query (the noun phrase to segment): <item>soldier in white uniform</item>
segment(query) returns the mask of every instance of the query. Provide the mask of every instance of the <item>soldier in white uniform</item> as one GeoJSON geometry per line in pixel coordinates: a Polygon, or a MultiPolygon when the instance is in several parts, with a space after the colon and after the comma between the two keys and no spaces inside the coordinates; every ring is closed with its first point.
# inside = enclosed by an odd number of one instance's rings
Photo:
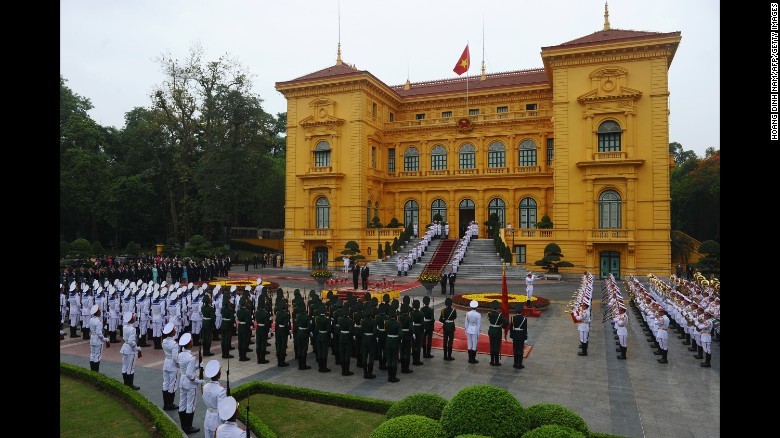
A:
{"type": "Polygon", "coordinates": [[[81,318],[81,311],[80,307],[81,301],[76,293],[77,286],[74,280],[69,287],[69,296],[68,300],[69,304],[69,322],[70,338],[78,338],[77,327],[81,318]]]}
{"type": "Polygon", "coordinates": [[[137,304],[138,319],[139,347],[147,347],[150,345],[146,342],[147,334],[147,330],[149,326],[149,319],[150,305],[149,294],[147,294],[146,290],[142,290],[138,295],[137,304]]]}
{"type": "Polygon", "coordinates": [[[403,258],[403,275],[406,276],[408,275],[408,270],[410,265],[408,257],[399,256],[399,257],[403,258]]]}
{"type": "Polygon", "coordinates": [[[103,336],[103,327],[99,305],[94,304],[90,309],[91,317],[88,322],[88,326],[90,331],[90,368],[92,371],[99,372],[100,360],[101,362],[103,348],[104,346],[109,347],[108,338],[103,336]]]}
{"type": "Polygon", "coordinates": [[[188,434],[199,432],[200,429],[192,426],[196,401],[195,393],[197,388],[197,384],[202,384],[204,381],[198,378],[197,372],[201,365],[197,362],[197,358],[191,353],[192,339],[190,333],[184,333],[179,340],[179,345],[182,349],[178,356],[180,375],[180,393],[179,414],[182,430],[188,434]]]}
{"type": "Polygon", "coordinates": [[[221,375],[221,366],[219,360],[210,360],[206,365],[204,372],[205,377],[211,380],[203,386],[202,395],[206,411],[204,423],[204,437],[213,437],[216,429],[222,422],[219,417],[218,408],[219,402],[226,398],[226,389],[219,382],[221,375]]]}
{"type": "Polygon", "coordinates": [[[616,326],[620,345],[619,349],[621,353],[616,359],[626,359],[627,345],[627,327],[628,319],[625,307],[619,307],[619,312],[618,316],[614,318],[614,322],[616,326]]]}
{"type": "Polygon", "coordinates": [[[68,309],[68,302],[67,298],[65,294],[64,285],[60,283],[60,312],[61,316],[60,327],[60,340],[63,340],[65,335],[64,326],[64,322],[66,318],[68,309]]]}
{"type": "Polygon", "coordinates": [[[173,292],[170,296],[170,300],[167,307],[167,312],[169,317],[168,322],[174,324],[177,333],[182,333],[181,324],[181,318],[179,298],[179,292],[173,292]]]}
{"type": "Polygon", "coordinates": [[[120,300],[117,295],[116,290],[113,286],[109,286],[110,295],[108,301],[108,322],[110,342],[113,343],[118,343],[117,334],[117,328],[120,322],[120,300]]]}
{"type": "Polygon", "coordinates": [[[449,232],[449,228],[450,228],[448,223],[447,222],[444,226],[444,238],[447,239],[448,237],[449,232]]]}
{"type": "Polygon", "coordinates": [[[87,285],[83,285],[82,288],[81,307],[82,329],[82,339],[86,340],[90,338],[90,327],[89,323],[90,319],[90,311],[94,303],[93,298],[89,289],[87,285]]]}
{"type": "Polygon", "coordinates": [[[350,262],[348,257],[344,257],[343,260],[343,271],[344,273],[348,273],[349,269],[349,266],[350,262]]]}
{"type": "Polygon", "coordinates": [[[162,334],[163,322],[164,322],[162,313],[163,311],[162,302],[159,291],[155,291],[152,296],[151,308],[152,320],[152,336],[154,349],[162,349],[161,338],[162,334]]]}
{"type": "Polygon", "coordinates": [[[402,275],[403,267],[403,257],[400,255],[398,255],[397,258],[397,276],[401,276],[402,275]]]}
{"type": "Polygon", "coordinates": [[[237,425],[236,420],[237,419],[239,412],[238,404],[234,397],[227,397],[219,402],[218,407],[220,420],[225,421],[217,427],[215,434],[215,438],[244,438],[246,435],[246,431],[237,425]]]}
{"type": "Polygon", "coordinates": [[[469,358],[468,362],[475,364],[480,362],[476,359],[478,338],[479,338],[481,323],[481,314],[477,311],[478,303],[475,299],[470,302],[471,310],[466,314],[465,325],[465,329],[467,337],[467,345],[469,358]]]}
{"type": "Polygon", "coordinates": [[[705,355],[705,361],[700,364],[701,367],[711,367],[711,348],[713,325],[713,316],[710,311],[706,311],[703,318],[695,324],[700,332],[700,342],[705,355]]]}
{"type": "Polygon", "coordinates": [[[215,308],[215,323],[214,327],[212,331],[212,341],[219,341],[222,339],[219,335],[221,331],[222,317],[222,311],[223,297],[220,285],[216,285],[214,289],[214,294],[212,302],[215,308]]]}
{"type": "Polygon", "coordinates": [[[200,335],[202,327],[202,316],[201,312],[202,302],[201,303],[202,290],[197,289],[194,294],[194,298],[192,299],[191,310],[191,331],[193,338],[193,345],[197,346],[201,345],[200,340],[200,335]]]}
{"type": "Polygon", "coordinates": [[[413,234],[416,239],[418,236],[418,224],[416,221],[413,225],[413,234]]]}
{"type": "Polygon", "coordinates": [[[136,390],[141,388],[134,385],[134,371],[136,354],[141,351],[141,347],[136,344],[137,337],[132,325],[135,320],[135,315],[129,312],[123,315],[124,331],[124,342],[120,350],[122,357],[122,373],[124,384],[136,390]]]}
{"type": "Polygon", "coordinates": [[[581,356],[587,356],[588,341],[591,318],[591,315],[589,309],[589,304],[585,302],[580,304],[580,311],[574,315],[576,320],[578,321],[578,330],[582,351],[576,353],[581,356]]]}
{"type": "Polygon", "coordinates": [[[178,382],[177,383],[178,376],[179,364],[178,360],[179,346],[176,340],[176,330],[174,324],[170,322],[163,328],[163,333],[165,337],[162,343],[165,357],[163,371],[163,382],[162,389],[164,405],[162,410],[171,410],[179,408],[173,403],[178,382]]]}
{"type": "Polygon", "coordinates": [[[533,284],[534,280],[541,278],[530,272],[529,272],[525,280],[526,286],[526,295],[527,299],[526,303],[526,307],[530,307],[533,294],[534,285],[533,284]]]}

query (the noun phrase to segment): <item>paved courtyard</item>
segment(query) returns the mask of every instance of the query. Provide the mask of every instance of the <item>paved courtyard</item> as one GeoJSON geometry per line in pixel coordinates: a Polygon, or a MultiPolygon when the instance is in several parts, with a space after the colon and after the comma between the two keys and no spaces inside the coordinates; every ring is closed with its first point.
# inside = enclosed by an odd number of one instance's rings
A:
{"type": "MultiPolygon", "coordinates": [[[[448,399],[468,385],[490,384],[509,390],[525,406],[540,403],[557,403],[572,409],[584,418],[591,430],[629,437],[667,438],[682,437],[720,437],[720,343],[713,342],[712,368],[702,368],[676,334],[670,334],[668,364],[662,365],[657,362],[633,312],[629,312],[631,323],[629,329],[627,361],[618,360],[611,324],[601,322],[600,282],[596,279],[588,356],[578,356],[578,332],[564,309],[578,285],[576,280],[536,281],[535,294],[550,299],[552,304],[537,318],[529,318],[529,344],[533,345],[530,356],[524,360],[525,370],[513,369],[511,358],[502,357],[503,367],[490,367],[488,353],[478,355],[479,364],[469,364],[466,352],[453,352],[454,361],[442,361],[442,350],[433,350],[434,359],[423,359],[424,366],[412,366],[413,374],[397,374],[401,381],[396,383],[387,382],[387,372],[374,368],[377,379],[365,380],[352,361],[351,369],[356,375],[343,377],[331,354],[327,365],[334,371],[326,374],[318,373],[311,349],[307,362],[313,369],[305,371],[298,370],[289,341],[287,361],[292,365],[283,369],[275,366],[274,346],[270,347],[269,364],[256,364],[256,352],[249,353],[251,361],[239,362],[237,358],[230,360],[230,383],[232,388],[249,381],[259,380],[395,401],[417,392],[434,393],[448,399]]],[[[143,357],[137,361],[135,384],[142,388],[138,391],[157,405],[162,406],[161,392],[163,353],[150,347],[143,350],[143,357]]],[[[278,282],[284,291],[317,289],[318,285],[308,276],[308,270],[289,268],[251,269],[246,274],[242,267],[233,275],[242,276],[247,274],[278,282]]],[[[60,345],[61,361],[89,368],[89,344],[80,338],[66,338],[60,345]]],[[[120,342],[105,350],[100,372],[121,379],[120,342]]],[[[459,279],[456,284],[456,293],[501,291],[501,281],[467,280],[459,279]]],[[[202,428],[205,408],[199,391],[194,426],[202,428]]],[[[510,293],[523,293],[523,278],[508,278],[510,293]]],[[[420,300],[426,292],[421,285],[402,292],[420,300]]],[[[225,370],[228,361],[222,358],[219,342],[211,345],[215,356],[203,359],[220,359],[225,370]]],[[[435,287],[434,296],[436,316],[445,301],[435,287]]],[[[456,324],[462,327],[465,310],[459,310],[456,324]]],[[[411,276],[398,279],[398,284],[415,281],[411,276]]],[[[482,317],[483,333],[487,333],[487,318],[482,317]]],[[[178,414],[168,410],[169,415],[178,423],[178,414]]],[[[623,284],[618,282],[625,296],[623,284]]]]}

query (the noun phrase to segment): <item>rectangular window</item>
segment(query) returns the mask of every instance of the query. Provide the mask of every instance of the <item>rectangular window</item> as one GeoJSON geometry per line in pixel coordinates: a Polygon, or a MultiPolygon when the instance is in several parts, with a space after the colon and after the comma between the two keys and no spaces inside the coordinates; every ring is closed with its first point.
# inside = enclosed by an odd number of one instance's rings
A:
{"type": "Polygon", "coordinates": [[[389,113],[389,121],[392,122],[394,121],[394,115],[391,111],[391,113],[389,113]]]}
{"type": "Polygon", "coordinates": [[[395,172],[395,148],[388,148],[388,173],[390,174],[394,174],[395,172]]]}
{"type": "Polygon", "coordinates": [[[444,111],[446,112],[442,112],[441,115],[442,118],[448,118],[452,117],[452,111],[444,111]]]}
{"type": "Polygon", "coordinates": [[[413,156],[405,156],[404,159],[404,171],[418,171],[419,169],[419,156],[415,155],[413,156]]]}
{"type": "Polygon", "coordinates": [[[515,260],[516,264],[525,264],[526,262],[526,246],[524,245],[517,245],[516,244],[514,254],[515,252],[515,260]]]}
{"type": "Polygon", "coordinates": [[[538,109],[538,105],[535,103],[531,103],[533,104],[526,104],[525,107],[526,111],[535,111],[538,109]]]}
{"type": "Polygon", "coordinates": [[[497,107],[497,113],[507,113],[508,111],[508,106],[500,106],[502,107],[497,107]]]}
{"type": "Polygon", "coordinates": [[[372,147],[371,150],[371,164],[372,168],[376,169],[376,147],[372,147]]]}
{"type": "Polygon", "coordinates": [[[470,114],[468,115],[479,115],[479,109],[469,109],[468,113],[470,114]]]}
{"type": "Polygon", "coordinates": [[[520,166],[537,166],[537,153],[536,149],[520,149],[520,166]]]}
{"type": "Polygon", "coordinates": [[[377,105],[376,103],[372,103],[372,115],[373,119],[376,119],[377,115],[377,105]]]}
{"type": "Polygon", "coordinates": [[[606,133],[604,134],[598,134],[598,152],[615,152],[620,151],[620,139],[621,133],[606,133]]]}
{"type": "Polygon", "coordinates": [[[547,141],[547,165],[549,166],[553,165],[554,159],[554,138],[548,138],[547,141]]]}
{"type": "Polygon", "coordinates": [[[330,164],[330,152],[329,150],[327,151],[316,151],[315,154],[315,166],[318,167],[329,166],[330,164]]]}
{"type": "Polygon", "coordinates": [[[446,170],[447,166],[446,161],[446,154],[436,154],[431,156],[431,170],[446,170]]]}
{"type": "Polygon", "coordinates": [[[425,113],[418,113],[420,114],[415,114],[415,119],[417,120],[421,120],[425,119],[425,113]]]}
{"type": "Polygon", "coordinates": [[[488,151],[488,168],[499,168],[506,167],[505,155],[505,151],[488,151]]]}
{"type": "Polygon", "coordinates": [[[460,153],[459,158],[459,168],[466,169],[475,168],[475,153],[471,152],[467,152],[463,153],[460,153]]]}

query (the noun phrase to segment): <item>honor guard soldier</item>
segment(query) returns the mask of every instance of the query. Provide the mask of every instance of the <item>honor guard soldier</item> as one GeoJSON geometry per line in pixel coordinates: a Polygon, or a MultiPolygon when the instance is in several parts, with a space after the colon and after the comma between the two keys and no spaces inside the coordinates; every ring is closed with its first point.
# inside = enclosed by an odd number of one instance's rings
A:
{"type": "Polygon", "coordinates": [[[154,349],[162,349],[162,329],[164,325],[163,313],[163,302],[160,298],[160,291],[153,291],[151,307],[152,319],[152,337],[154,349]]]}
{"type": "Polygon", "coordinates": [[[90,311],[94,304],[94,301],[90,290],[87,285],[83,285],[82,288],[81,307],[82,327],[82,339],[86,340],[90,339],[90,326],[89,322],[91,316],[90,311]]]}
{"type": "Polygon", "coordinates": [[[412,329],[413,329],[413,322],[410,315],[411,311],[411,308],[408,303],[410,298],[407,294],[404,298],[404,302],[401,307],[401,313],[398,318],[398,321],[401,326],[401,345],[400,354],[401,372],[405,374],[412,373],[414,371],[410,369],[411,355],[411,349],[414,336],[412,329]]]}
{"type": "MultiPolygon", "coordinates": [[[[263,364],[270,362],[264,357],[268,353],[267,346],[267,342],[271,325],[271,318],[263,303],[257,306],[254,317],[257,327],[256,331],[257,347],[257,364],[263,364]]],[[[262,302],[265,298],[265,293],[262,293],[260,299],[262,302]]]]}
{"type": "Polygon", "coordinates": [[[218,406],[221,401],[226,398],[226,389],[219,382],[221,375],[221,363],[217,360],[210,360],[206,365],[204,371],[204,376],[209,380],[203,387],[202,392],[202,396],[206,410],[204,422],[204,437],[214,437],[216,428],[223,422],[219,419],[218,406]]]}
{"type": "Polygon", "coordinates": [[[396,376],[399,352],[399,336],[402,328],[396,319],[396,311],[392,309],[388,311],[388,318],[385,322],[385,330],[386,336],[385,349],[385,353],[389,382],[395,383],[401,381],[396,376]]]}
{"type": "Polygon", "coordinates": [[[108,320],[110,343],[118,343],[117,335],[117,331],[120,321],[120,300],[117,295],[115,287],[108,285],[110,295],[108,301],[109,318],[108,320]]]}
{"type": "Polygon", "coordinates": [[[350,376],[355,374],[349,370],[351,357],[352,343],[355,338],[355,325],[353,320],[348,315],[352,312],[347,308],[338,319],[336,323],[338,327],[339,360],[341,364],[342,371],[341,376],[350,376]]]}
{"type": "Polygon", "coordinates": [[[224,300],[224,294],[222,293],[220,285],[216,285],[214,289],[214,294],[211,301],[215,309],[215,313],[214,328],[212,335],[212,341],[221,341],[221,337],[219,335],[221,331],[222,325],[222,307],[224,300]]]}
{"type": "Polygon", "coordinates": [[[201,346],[201,335],[203,323],[203,317],[201,312],[202,308],[202,298],[204,295],[204,290],[199,288],[195,291],[191,306],[191,331],[193,338],[193,346],[201,346]]]}
{"type": "Polygon", "coordinates": [[[500,306],[498,300],[493,300],[491,306],[493,310],[487,314],[489,324],[488,333],[490,345],[491,362],[490,365],[495,366],[501,366],[500,359],[501,351],[501,343],[502,329],[507,327],[508,322],[505,316],[498,311],[500,306]]]}
{"type": "MultiPolygon", "coordinates": [[[[298,362],[298,370],[307,370],[312,368],[306,364],[308,352],[309,337],[311,333],[311,322],[307,314],[299,304],[297,307],[298,310],[295,318],[295,343],[296,355],[298,362]]],[[[258,324],[258,335],[257,340],[258,349],[264,349],[265,338],[261,337],[260,329],[258,324]]],[[[258,353],[258,363],[260,363],[260,356],[258,353]]]]}
{"type": "Polygon", "coordinates": [[[217,426],[214,436],[216,438],[244,438],[246,435],[246,431],[242,428],[238,426],[236,420],[239,414],[238,402],[232,397],[226,397],[219,402],[218,406],[219,418],[224,422],[217,426]]]}
{"type": "Polygon", "coordinates": [[[182,349],[178,355],[178,359],[180,371],[180,391],[179,416],[182,429],[186,434],[197,433],[200,429],[192,426],[196,402],[195,393],[197,388],[197,384],[204,384],[203,380],[199,379],[196,371],[202,366],[197,362],[197,358],[189,351],[192,345],[191,333],[184,333],[179,340],[179,345],[182,349]]]}
{"type": "Polygon", "coordinates": [[[379,364],[379,370],[387,370],[385,353],[386,339],[385,323],[387,319],[387,312],[389,309],[389,294],[384,294],[382,298],[383,302],[379,304],[375,320],[377,339],[375,351],[375,357],[379,364]]]}
{"type": "Polygon", "coordinates": [[[165,357],[163,367],[163,379],[162,392],[164,404],[163,410],[173,410],[178,408],[178,405],[174,405],[175,393],[178,385],[177,378],[179,367],[178,356],[179,350],[179,346],[176,340],[176,332],[175,325],[169,321],[163,329],[164,339],[162,343],[163,352],[165,357]]]}
{"type": "Polygon", "coordinates": [[[276,321],[275,329],[277,365],[279,367],[285,367],[289,366],[289,363],[285,362],[288,339],[290,335],[290,315],[287,310],[287,306],[284,299],[277,298],[276,321]]]}
{"type": "Polygon", "coordinates": [[[443,342],[444,360],[449,361],[455,360],[452,357],[452,351],[455,329],[455,319],[457,316],[457,311],[452,306],[452,298],[447,297],[445,301],[445,308],[442,308],[439,320],[443,325],[442,332],[443,330],[443,342]]]}
{"type": "Polygon", "coordinates": [[[316,339],[316,355],[319,372],[329,372],[332,370],[327,367],[327,362],[329,342],[332,336],[331,331],[331,321],[326,315],[326,310],[324,305],[320,305],[317,310],[318,314],[315,318],[315,328],[317,332],[316,339]]]}
{"type": "Polygon", "coordinates": [[[711,367],[711,349],[713,325],[713,314],[709,311],[705,311],[704,318],[697,323],[697,328],[700,332],[700,340],[701,346],[705,355],[705,361],[700,364],[701,367],[711,367]]]}
{"type": "Polygon", "coordinates": [[[101,312],[99,306],[96,304],[89,310],[92,315],[87,324],[90,335],[90,368],[92,371],[99,372],[100,362],[102,358],[102,354],[104,345],[110,346],[109,339],[103,335],[103,325],[101,317],[101,312]]]}
{"type": "Polygon", "coordinates": [[[120,350],[122,357],[122,371],[123,381],[125,385],[130,387],[136,391],[141,388],[134,385],[134,368],[136,355],[141,351],[141,347],[136,344],[137,337],[132,325],[135,321],[135,315],[129,312],[123,315],[124,331],[125,335],[123,344],[120,350]]]}
{"type": "Polygon", "coordinates": [[[662,357],[657,361],[663,364],[668,363],[667,357],[668,353],[668,330],[670,321],[667,315],[664,314],[663,309],[659,307],[656,314],[657,328],[657,333],[656,338],[662,357]]]}
{"type": "Polygon", "coordinates": [[[627,329],[628,319],[625,307],[620,306],[618,312],[619,312],[618,316],[614,320],[617,327],[617,334],[620,345],[619,350],[622,353],[616,358],[619,359],[624,360],[628,357],[626,356],[627,348],[627,335],[628,331],[627,329]]]}
{"type": "Polygon", "coordinates": [[[397,256],[396,264],[397,266],[397,276],[401,277],[403,269],[403,259],[401,255],[397,256]]]}
{"type": "Polygon", "coordinates": [[[412,310],[411,314],[413,339],[412,346],[412,353],[413,365],[425,365],[420,359],[421,355],[421,349],[424,335],[423,330],[424,315],[420,309],[420,301],[415,299],[412,303],[412,310]]]}
{"type": "Polygon", "coordinates": [[[64,322],[66,318],[68,308],[67,303],[67,299],[64,288],[64,284],[60,284],[60,313],[61,317],[60,326],[60,340],[63,340],[65,335],[64,328],[64,322]]]}
{"type": "Polygon", "coordinates": [[[81,319],[81,308],[80,310],[81,301],[76,293],[77,286],[74,280],[69,286],[69,295],[68,299],[69,307],[69,322],[70,338],[78,338],[77,327],[81,319]]]}
{"type": "MultiPolygon", "coordinates": [[[[466,314],[465,323],[465,330],[467,338],[468,357],[469,355],[468,363],[472,363],[475,364],[480,362],[476,358],[478,346],[478,341],[481,325],[481,314],[477,311],[478,303],[476,300],[471,300],[470,305],[471,310],[466,314]]],[[[491,365],[493,361],[492,352],[491,349],[491,365]]]]}
{"type": "Polygon", "coordinates": [[[138,328],[140,341],[138,344],[139,347],[147,347],[150,345],[146,342],[149,323],[150,301],[146,290],[142,290],[139,294],[137,300],[138,328]]]}
{"type": "Polygon", "coordinates": [[[516,315],[513,316],[510,326],[510,337],[513,342],[513,353],[514,361],[513,368],[522,369],[526,367],[522,364],[524,353],[524,344],[528,337],[527,326],[527,318],[522,315],[523,308],[523,304],[516,304],[516,315]]]}
{"type": "Polygon", "coordinates": [[[247,354],[249,351],[249,337],[251,330],[252,316],[249,309],[250,303],[248,296],[242,296],[239,301],[239,308],[237,312],[238,326],[238,343],[239,361],[248,361],[250,360],[247,354]]]}
{"type": "MultiPolygon", "coordinates": [[[[222,324],[221,328],[222,340],[222,358],[233,358],[234,356],[230,354],[232,333],[234,321],[235,312],[230,302],[230,298],[228,294],[224,294],[222,302],[222,324]]],[[[236,286],[235,285],[231,287],[231,292],[235,291],[236,286]]]]}
{"type": "Polygon", "coordinates": [[[423,358],[431,358],[435,357],[431,354],[432,344],[432,337],[434,330],[434,319],[435,317],[433,309],[429,306],[430,302],[430,297],[424,295],[423,300],[423,306],[421,310],[423,314],[423,358]]]}
{"type": "Polygon", "coordinates": [[[590,328],[591,316],[589,309],[589,304],[585,302],[580,304],[580,311],[576,314],[573,315],[578,322],[578,330],[582,351],[577,353],[579,356],[587,356],[588,342],[589,332],[590,328]]]}
{"type": "Polygon", "coordinates": [[[364,379],[373,379],[377,376],[373,374],[374,358],[374,353],[376,348],[378,332],[376,329],[376,323],[373,317],[374,311],[369,307],[365,307],[363,313],[363,318],[361,322],[362,337],[361,338],[361,355],[364,373],[364,379]]]}
{"type": "Polygon", "coordinates": [[[525,280],[526,286],[526,296],[527,298],[526,303],[526,307],[530,307],[533,294],[534,285],[533,284],[534,280],[541,278],[530,272],[529,272],[525,280]]]}

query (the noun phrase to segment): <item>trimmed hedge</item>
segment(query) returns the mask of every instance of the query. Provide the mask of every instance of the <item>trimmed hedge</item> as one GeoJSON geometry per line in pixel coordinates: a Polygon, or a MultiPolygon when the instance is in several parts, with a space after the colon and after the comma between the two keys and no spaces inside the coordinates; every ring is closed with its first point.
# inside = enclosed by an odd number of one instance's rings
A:
{"type": "Polygon", "coordinates": [[[470,434],[466,434],[464,435],[459,435],[454,438],[491,438],[484,435],[470,434]]]}
{"type": "Polygon", "coordinates": [[[409,437],[422,438],[446,438],[445,431],[441,424],[437,421],[427,417],[418,415],[403,415],[387,420],[382,423],[371,433],[370,438],[405,438],[409,437]]]}
{"type": "MultiPolygon", "coordinates": [[[[266,423],[265,423],[257,416],[251,412],[251,407],[247,417],[246,407],[242,408],[239,406],[240,413],[238,418],[259,438],[276,438],[277,436],[266,423]]],[[[235,395],[231,390],[231,396],[235,395]]]]}
{"type": "Polygon", "coordinates": [[[439,395],[424,393],[416,393],[396,402],[390,407],[386,414],[388,419],[406,415],[419,415],[427,417],[437,421],[441,418],[441,414],[448,401],[439,395]]]}
{"type": "Polygon", "coordinates": [[[157,406],[134,390],[114,379],[97,372],[92,371],[84,368],[61,362],[60,365],[60,373],[93,385],[105,391],[109,394],[128,403],[152,423],[160,437],[166,438],[170,437],[181,438],[183,431],[157,406]]]}
{"type": "Polygon", "coordinates": [[[608,434],[606,433],[594,432],[590,432],[590,438],[627,438],[621,436],[608,434]]]}
{"type": "Polygon", "coordinates": [[[550,424],[533,429],[522,436],[522,438],[587,438],[587,435],[584,435],[580,432],[565,426],[550,424]]]}
{"type": "Polygon", "coordinates": [[[255,381],[243,384],[232,390],[232,396],[239,400],[258,393],[274,395],[283,397],[308,401],[381,414],[386,414],[394,402],[390,401],[323,391],[300,387],[264,382],[255,381]]]}
{"type": "Polygon", "coordinates": [[[520,437],[530,429],[530,420],[526,411],[515,397],[506,390],[490,385],[474,385],[462,389],[455,395],[445,407],[440,420],[449,437],[466,434],[479,434],[499,438],[505,438],[520,437]]]}
{"type": "Polygon", "coordinates": [[[580,432],[587,437],[589,434],[587,423],[575,412],[563,406],[556,404],[543,403],[530,406],[526,409],[530,418],[531,424],[531,428],[534,429],[546,425],[556,425],[568,427],[580,432]]]}

